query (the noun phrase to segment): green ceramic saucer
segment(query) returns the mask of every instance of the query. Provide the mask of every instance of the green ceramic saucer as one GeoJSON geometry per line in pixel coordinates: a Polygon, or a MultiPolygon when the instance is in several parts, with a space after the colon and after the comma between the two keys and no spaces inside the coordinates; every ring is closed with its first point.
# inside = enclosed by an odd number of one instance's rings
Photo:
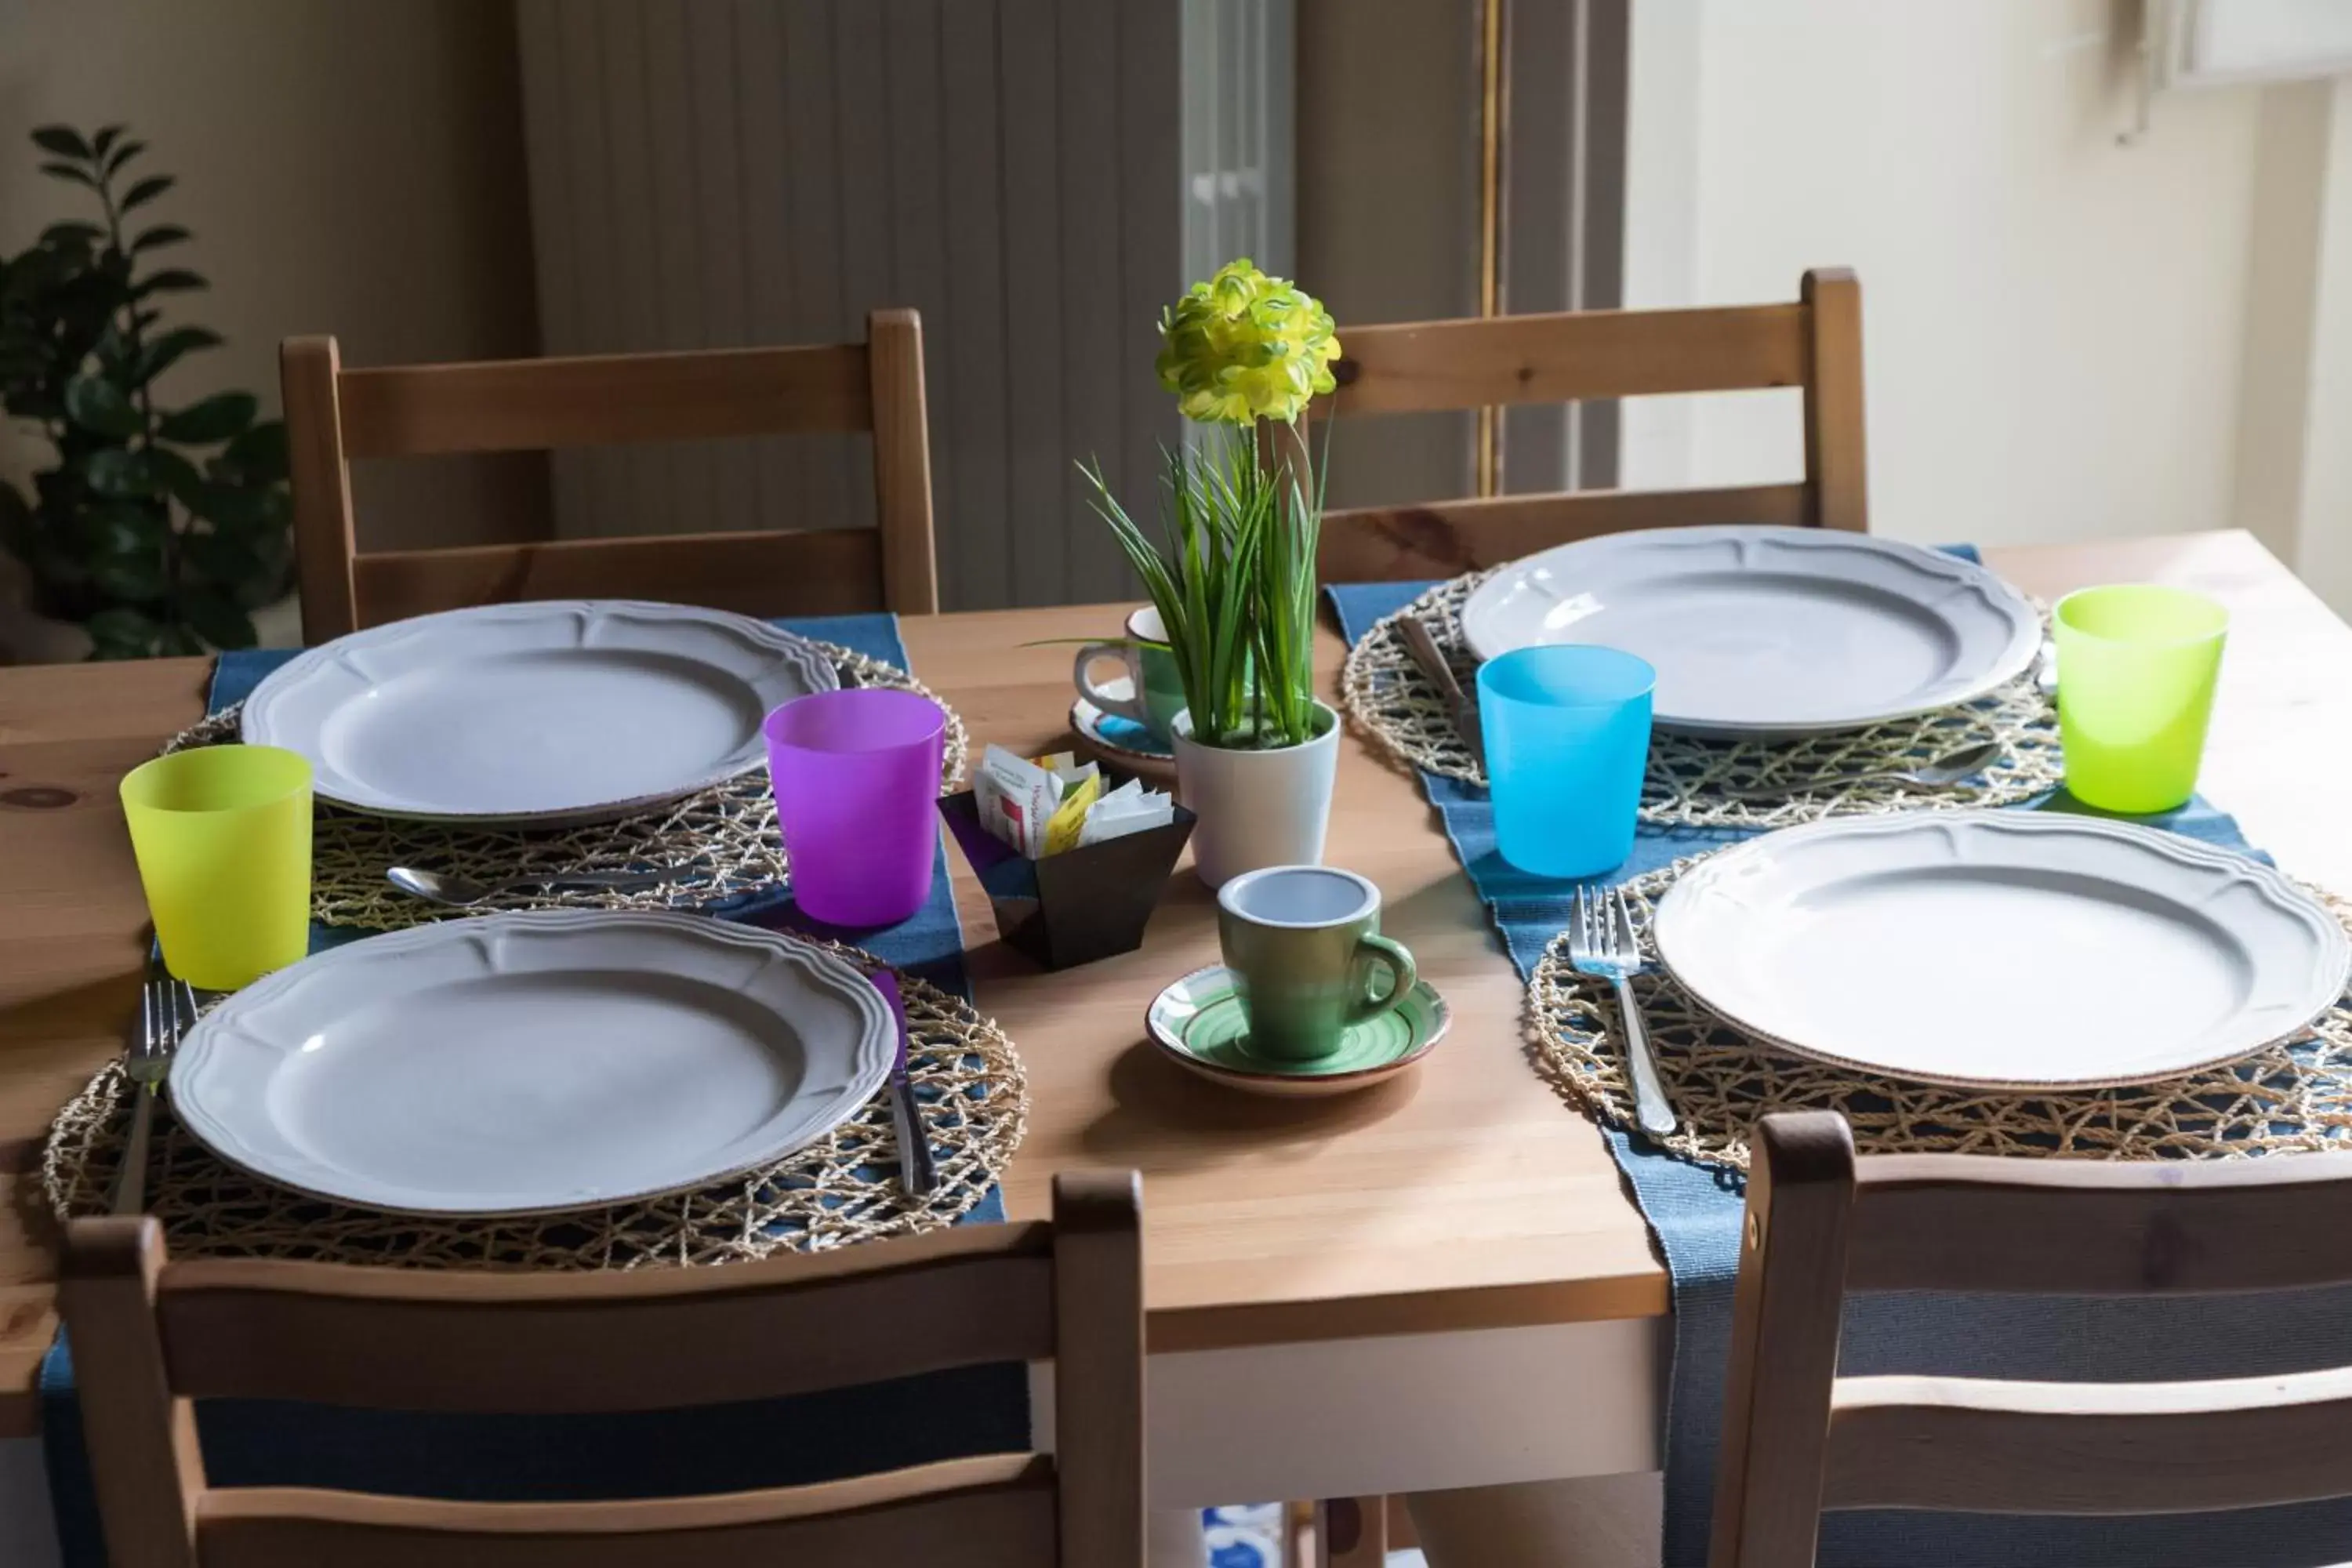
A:
{"type": "Polygon", "coordinates": [[[1426,982],[1416,986],[1401,1007],[1344,1032],[1339,1047],[1331,1055],[1302,1063],[1263,1058],[1250,1051],[1244,1016],[1230,970],[1215,964],[1183,976],[1162,991],[1149,1007],[1147,1020],[1150,1040],[1167,1058],[1197,1076],[1248,1092],[1288,1098],[1312,1098],[1351,1092],[1388,1079],[1412,1067],[1440,1041],[1451,1018],[1445,1002],[1426,982]]]}

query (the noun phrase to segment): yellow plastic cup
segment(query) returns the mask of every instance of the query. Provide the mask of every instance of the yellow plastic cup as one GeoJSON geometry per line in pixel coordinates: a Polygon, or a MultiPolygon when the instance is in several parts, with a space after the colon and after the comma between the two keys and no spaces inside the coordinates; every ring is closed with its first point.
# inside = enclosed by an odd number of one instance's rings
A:
{"type": "Polygon", "coordinates": [[[2173,809],[2188,802],[2195,790],[2228,624],[2224,606],[2200,595],[2164,585],[2133,584],[2083,589],[2062,599],[2053,613],[2058,679],[2057,700],[2067,789],[2082,803],[2116,813],[2141,815],[2173,809]]]}
{"type": "Polygon", "coordinates": [[[312,773],[308,761],[297,752],[268,746],[224,745],[192,749],[151,760],[124,776],[119,788],[146,898],[167,966],[175,976],[205,990],[232,991],[304,957],[308,949],[312,836],[312,773]]]}

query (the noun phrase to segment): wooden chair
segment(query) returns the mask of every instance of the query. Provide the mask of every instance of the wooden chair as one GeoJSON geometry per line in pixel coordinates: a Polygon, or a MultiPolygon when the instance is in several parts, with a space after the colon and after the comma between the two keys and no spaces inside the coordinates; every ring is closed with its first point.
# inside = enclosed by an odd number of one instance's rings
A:
{"type": "Polygon", "coordinates": [[[591,1276],[427,1272],[256,1260],[166,1261],[158,1225],[149,1218],[78,1220],[69,1229],[61,1290],[104,1531],[115,1568],[651,1568],[739,1563],[1026,1564],[1140,1568],[1144,1548],[1139,1178],[1130,1172],[1056,1177],[1052,1222],[982,1225],[757,1264],[591,1276]],[[646,1410],[795,1394],[948,1367],[1055,1359],[1056,1457],[1019,1454],[958,1459],[821,1485],[690,1498],[560,1503],[451,1502],[304,1489],[207,1489],[191,1399],[248,1396],[404,1410],[526,1413],[646,1410]]]}
{"type": "Polygon", "coordinates": [[[1318,414],[1390,414],[1652,395],[1796,386],[1804,390],[1805,479],[1803,482],[1683,490],[1564,492],[1331,510],[1324,520],[1318,568],[1326,582],[1440,578],[1501,563],[1557,543],[1623,530],[1710,523],[1755,522],[1867,530],[1860,286],[1850,270],[1809,270],[1794,303],[1675,310],[1572,312],[1342,328],[1338,389],[1318,414]]]}
{"type": "Polygon", "coordinates": [[[938,609],[920,324],[914,310],[873,312],[866,343],[343,369],[333,337],[289,338],[280,348],[304,638],[312,645],[367,626],[436,610],[509,600],[605,596],[666,599],[772,616],[876,610],[929,615],[938,609]],[[527,450],[817,431],[872,431],[878,529],[836,528],[789,532],[711,533],[357,553],[349,479],[350,459],[527,450]]]}
{"type": "Polygon", "coordinates": [[[1836,1375],[1842,1300],[1850,1291],[1925,1290],[2117,1296],[2281,1290],[2352,1279],[2352,1157],[2312,1154],[2240,1162],[2105,1163],[1941,1155],[1857,1157],[1843,1118],[1818,1112],[1765,1117],[1754,1142],[1710,1552],[1711,1568],[1810,1568],[1822,1510],[1892,1508],[2000,1513],[2102,1515],[2203,1512],[2352,1495],[2352,1369],[2180,1384],[2058,1384],[1944,1377],[1836,1375]]]}

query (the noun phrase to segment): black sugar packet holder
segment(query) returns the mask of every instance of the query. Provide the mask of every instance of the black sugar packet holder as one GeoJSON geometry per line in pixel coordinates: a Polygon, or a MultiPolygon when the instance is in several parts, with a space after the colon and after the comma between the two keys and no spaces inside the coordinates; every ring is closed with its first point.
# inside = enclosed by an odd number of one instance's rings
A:
{"type": "Polygon", "coordinates": [[[1140,945],[1144,931],[1197,819],[1179,804],[1171,823],[1032,861],[994,837],[981,822],[973,790],[941,797],[938,807],[990,899],[1000,940],[1047,969],[1062,969],[1134,950],[1140,945]]]}

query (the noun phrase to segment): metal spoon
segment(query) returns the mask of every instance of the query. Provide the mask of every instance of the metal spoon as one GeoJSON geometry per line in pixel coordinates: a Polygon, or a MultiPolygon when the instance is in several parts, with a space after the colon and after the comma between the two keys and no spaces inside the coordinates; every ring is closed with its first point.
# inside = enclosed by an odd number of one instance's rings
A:
{"type": "Polygon", "coordinates": [[[1972,745],[1910,769],[1877,771],[1805,782],[1727,788],[1724,793],[1731,798],[1744,800],[1780,798],[1822,788],[1841,788],[1870,784],[1899,784],[1932,787],[1951,786],[1999,762],[2004,750],[1998,741],[1972,745]]]}
{"type": "Polygon", "coordinates": [[[467,908],[508,892],[571,889],[631,890],[658,885],[676,877],[679,868],[622,871],[583,871],[519,877],[489,884],[457,875],[397,866],[386,872],[387,880],[405,893],[449,907],[467,908]]]}

